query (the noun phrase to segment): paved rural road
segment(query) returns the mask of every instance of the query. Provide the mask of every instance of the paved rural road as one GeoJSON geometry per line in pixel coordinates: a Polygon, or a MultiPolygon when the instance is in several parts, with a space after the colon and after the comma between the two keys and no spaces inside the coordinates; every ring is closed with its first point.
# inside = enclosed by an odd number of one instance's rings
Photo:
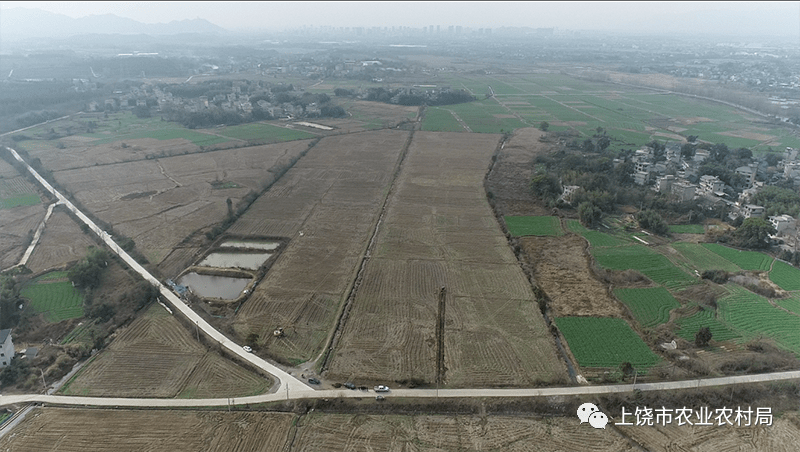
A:
{"type": "Polygon", "coordinates": [[[241,345],[235,343],[215,329],[189,307],[175,294],[137,262],[113,240],[109,234],[98,226],[72,203],[53,187],[30,166],[21,157],[14,149],[8,148],[16,160],[22,163],[47,191],[51,193],[104,241],[113,252],[146,280],[158,288],[163,299],[167,301],[173,309],[178,311],[207,335],[231,353],[276,377],[280,383],[273,386],[272,391],[306,391],[311,389],[308,385],[274,365],[255,355],[244,351],[241,345]]]}
{"type": "MultiPolygon", "coordinates": [[[[633,392],[634,389],[644,391],[659,391],[711,387],[735,384],[800,380],[800,370],[776,373],[654,383],[564,387],[516,389],[398,389],[383,394],[388,398],[394,397],[417,398],[475,398],[520,397],[575,396],[633,392]]],[[[81,397],[33,394],[0,396],[0,406],[23,403],[35,403],[78,406],[131,407],[201,407],[242,405],[299,399],[342,398],[370,398],[376,395],[373,391],[347,390],[314,390],[309,388],[305,390],[290,391],[288,397],[280,392],[239,398],[191,399],[117,398],[101,397],[81,397]]]]}

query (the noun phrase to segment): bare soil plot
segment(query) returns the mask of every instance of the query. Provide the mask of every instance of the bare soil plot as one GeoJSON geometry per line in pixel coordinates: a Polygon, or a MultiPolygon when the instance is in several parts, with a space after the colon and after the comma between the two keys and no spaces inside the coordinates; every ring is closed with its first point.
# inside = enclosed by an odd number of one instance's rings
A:
{"type": "Polygon", "coordinates": [[[569,234],[559,237],[524,237],[519,240],[534,270],[535,280],[551,300],[550,306],[555,317],[575,316],[624,317],[624,310],[620,303],[610,294],[607,286],[598,279],[591,270],[586,250],[587,246],[585,240],[576,234],[569,234]]]}
{"type": "Polygon", "coordinates": [[[346,294],[371,234],[401,151],[408,138],[409,132],[389,130],[323,138],[229,229],[229,233],[289,237],[290,241],[264,278],[238,312],[234,325],[235,330],[242,340],[254,332],[260,336],[260,348],[277,359],[297,363],[314,358],[320,353],[326,338],[335,321],[338,308],[346,294]],[[271,334],[276,327],[283,327],[286,335],[275,339],[271,334]]]}
{"type": "Polygon", "coordinates": [[[244,396],[267,391],[270,379],[249,372],[210,351],[195,340],[195,336],[159,305],[154,304],[145,313],[123,330],[116,333],[118,335],[108,347],[81,370],[78,375],[62,389],[63,394],[116,397],[162,397],[244,396]]]}
{"type": "Polygon", "coordinates": [[[22,423],[11,432],[0,439],[0,450],[12,450],[16,452],[96,452],[117,451],[121,452],[162,451],[184,452],[205,451],[234,452],[278,452],[283,450],[294,415],[286,413],[177,411],[157,410],[130,410],[76,409],[47,407],[37,409],[28,415],[22,423]]]}
{"type": "Polygon", "coordinates": [[[457,416],[435,415],[397,416],[334,414],[313,413],[302,418],[297,427],[297,433],[291,452],[308,452],[324,450],[339,451],[492,451],[499,450],[511,452],[520,451],[607,451],[622,452],[635,450],[626,439],[612,429],[596,430],[586,424],[580,425],[577,418],[539,418],[531,416],[457,416]]]}
{"type": "Polygon", "coordinates": [[[451,386],[530,386],[539,381],[559,380],[566,373],[557,357],[554,344],[535,303],[531,288],[509,248],[487,202],[482,180],[498,140],[496,135],[468,135],[456,133],[417,132],[389,202],[376,242],[375,253],[366,266],[362,281],[329,369],[330,378],[349,378],[383,381],[417,380],[433,384],[442,366],[436,365],[440,342],[444,347],[444,383],[451,386]],[[438,295],[441,287],[446,287],[446,304],[443,335],[437,339],[438,295]]]}
{"type": "Polygon", "coordinates": [[[26,266],[36,273],[49,269],[58,268],[79,260],[86,256],[88,248],[96,245],[93,236],[83,233],[78,224],[64,211],[57,207],[48,220],[39,241],[29,259],[26,266]]]}
{"type": "MultiPolygon", "coordinates": [[[[251,190],[259,190],[264,183],[275,176],[269,171],[286,165],[303,150],[307,148],[308,142],[296,142],[243,148],[101,166],[91,166],[55,172],[55,179],[65,187],[91,212],[112,225],[119,232],[135,240],[140,251],[153,263],[159,263],[169,255],[177,244],[193,233],[223,220],[228,212],[227,199],[231,199],[233,206],[251,190]]],[[[167,267],[174,271],[189,262],[172,262],[167,267]]]]}

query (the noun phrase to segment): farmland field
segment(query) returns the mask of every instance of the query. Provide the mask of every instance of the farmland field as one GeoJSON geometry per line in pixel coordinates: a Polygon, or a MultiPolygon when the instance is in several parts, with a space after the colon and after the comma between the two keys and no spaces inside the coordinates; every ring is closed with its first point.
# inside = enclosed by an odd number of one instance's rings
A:
{"type": "Polygon", "coordinates": [[[426,131],[455,132],[464,132],[465,130],[463,126],[457,121],[451,112],[446,109],[437,107],[431,107],[426,109],[422,128],[426,131]]]}
{"type": "Polygon", "coordinates": [[[205,451],[226,452],[282,452],[294,415],[289,413],[240,412],[170,410],[124,410],[49,407],[38,408],[27,417],[25,421],[10,434],[0,438],[0,450],[12,450],[16,452],[104,452],[108,451],[131,452],[169,450],[175,452],[205,451]]]}
{"type": "Polygon", "coordinates": [[[747,270],[768,270],[772,262],[773,258],[763,253],[752,251],[742,251],[716,244],[710,243],[704,243],[702,246],[733,263],[742,269],[747,270]]]}
{"type": "Polygon", "coordinates": [[[564,234],[558,217],[550,216],[506,216],[504,218],[509,231],[513,236],[518,237],[529,235],[540,236],[559,236],[564,234]]]}
{"type": "Polygon", "coordinates": [[[677,234],[705,234],[705,229],[703,225],[695,224],[687,224],[685,225],[669,225],[669,232],[677,234]]]}
{"type": "Polygon", "coordinates": [[[722,270],[730,272],[735,272],[741,270],[738,266],[718,254],[713,252],[708,248],[702,244],[682,242],[675,242],[670,245],[681,254],[687,261],[687,266],[694,268],[701,272],[708,270],[722,270]]]}
{"type": "Polygon", "coordinates": [[[622,452],[635,450],[611,428],[603,430],[584,429],[578,422],[569,418],[557,417],[546,419],[530,416],[511,416],[495,415],[484,417],[464,415],[365,415],[312,413],[300,421],[292,452],[341,451],[494,451],[518,452],[533,450],[546,452],[567,451],[609,451],[622,452]]]}
{"type": "Polygon", "coordinates": [[[800,356],[800,316],[785,311],[771,305],[768,300],[741,287],[728,284],[727,287],[730,294],[718,300],[719,317],[739,332],[747,339],[763,336],[773,339],[779,346],[791,351],[800,356]]]}
{"type": "MultiPolygon", "coordinates": [[[[148,160],[71,169],[53,172],[55,179],[73,193],[75,198],[100,219],[113,225],[114,229],[136,241],[139,250],[152,262],[157,264],[164,260],[183,239],[196,231],[222,221],[227,215],[226,199],[230,198],[234,206],[251,190],[258,190],[275,177],[269,170],[288,165],[291,159],[307,148],[308,142],[297,141],[288,143],[257,146],[148,160]],[[233,188],[214,189],[212,183],[228,184],[233,188]]],[[[183,269],[177,264],[169,266],[178,271],[183,269]]]]}
{"type": "Polygon", "coordinates": [[[616,289],[614,292],[617,297],[630,308],[633,315],[640,324],[644,327],[651,328],[669,321],[670,315],[670,310],[681,306],[668,291],[662,287],[656,287],[654,288],[630,288],[616,289]]]}
{"type": "Polygon", "coordinates": [[[482,180],[499,137],[488,135],[477,137],[468,134],[417,132],[388,203],[386,214],[377,236],[374,254],[367,264],[346,324],[329,366],[330,378],[354,378],[372,381],[396,381],[416,379],[432,384],[437,374],[437,351],[438,293],[443,286],[446,290],[443,338],[445,372],[443,382],[450,386],[522,386],[563,378],[564,372],[529,285],[502,235],[485,197],[482,180]]]}
{"type": "Polygon", "coordinates": [[[590,268],[583,239],[573,234],[569,234],[559,237],[524,237],[519,241],[533,267],[535,281],[551,300],[550,307],[553,311],[553,315],[558,317],[579,316],[598,316],[623,317],[623,308],[618,301],[609,295],[606,284],[597,279],[590,268]]]}
{"type": "Polygon", "coordinates": [[[32,308],[38,313],[44,313],[47,322],[57,322],[69,319],[82,317],[84,313],[83,308],[83,297],[67,278],[66,272],[51,272],[33,280],[21,290],[20,295],[29,301],[32,308]]]}
{"type": "Polygon", "coordinates": [[[618,247],[593,249],[592,253],[602,267],[614,270],[623,270],[632,269],[637,270],[655,282],[670,289],[674,289],[692,284],[697,280],[678,268],[665,257],[641,245],[629,245],[618,247]]]}
{"type": "Polygon", "coordinates": [[[91,235],[83,233],[77,223],[61,208],[56,208],[48,220],[39,241],[29,259],[26,266],[36,273],[49,269],[61,267],[71,262],[77,261],[85,257],[88,249],[95,244],[91,235]]]}
{"type": "Polygon", "coordinates": [[[773,267],[769,274],[769,279],[786,291],[791,291],[800,290],[800,269],[792,266],[782,261],[775,260],[773,267]]]}
{"type": "Polygon", "coordinates": [[[234,327],[242,340],[253,332],[262,338],[262,345],[274,357],[296,363],[313,359],[321,352],[330,329],[334,327],[337,311],[348,290],[377,218],[401,151],[409,136],[409,132],[393,130],[325,137],[314,147],[243,215],[227,230],[232,233],[285,237],[290,239],[289,243],[237,314],[234,327]],[[271,333],[278,325],[285,329],[286,337],[274,338],[271,333]]]}
{"type": "Polygon", "coordinates": [[[635,367],[649,367],[660,361],[659,357],[651,351],[648,347],[623,319],[587,317],[559,317],[554,320],[566,340],[573,355],[581,367],[603,367],[614,368],[625,362],[629,362],[635,367]]]}
{"type": "Polygon", "coordinates": [[[624,245],[629,243],[629,241],[606,233],[587,229],[577,220],[567,220],[567,228],[571,231],[583,236],[593,247],[608,247],[624,245]]]}
{"type": "Polygon", "coordinates": [[[708,327],[712,334],[712,339],[716,341],[728,341],[742,337],[737,332],[728,325],[720,320],[712,309],[698,307],[698,311],[690,316],[681,318],[676,321],[677,329],[676,334],[688,341],[693,342],[698,331],[704,327],[708,327]]]}
{"type": "Polygon", "coordinates": [[[266,392],[270,384],[270,378],[255,374],[208,350],[195,340],[195,336],[159,305],[154,303],[146,312],[119,333],[113,342],[91,361],[70,381],[61,390],[62,394],[113,397],[200,397],[243,396],[266,392]]]}
{"type": "Polygon", "coordinates": [[[221,136],[239,140],[265,142],[278,142],[314,138],[314,135],[300,130],[291,129],[268,123],[254,123],[241,125],[231,126],[215,129],[208,131],[221,136]]]}

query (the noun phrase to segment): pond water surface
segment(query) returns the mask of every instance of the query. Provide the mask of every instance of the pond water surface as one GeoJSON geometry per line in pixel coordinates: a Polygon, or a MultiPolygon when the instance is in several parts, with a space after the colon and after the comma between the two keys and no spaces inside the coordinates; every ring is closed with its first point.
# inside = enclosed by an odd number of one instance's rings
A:
{"type": "Polygon", "coordinates": [[[250,278],[240,278],[206,275],[190,272],[181,277],[177,283],[190,287],[194,293],[202,297],[219,298],[229,300],[238,298],[251,280],[250,278]]]}

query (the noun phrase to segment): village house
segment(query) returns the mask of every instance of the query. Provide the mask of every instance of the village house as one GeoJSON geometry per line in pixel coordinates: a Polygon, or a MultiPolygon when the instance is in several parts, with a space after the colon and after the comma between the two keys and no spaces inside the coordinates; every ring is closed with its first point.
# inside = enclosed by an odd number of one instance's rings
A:
{"type": "Polygon", "coordinates": [[[776,235],[781,235],[785,232],[790,230],[794,230],[796,224],[796,220],[792,217],[788,215],[784,214],[785,215],[774,216],[770,216],[769,220],[772,225],[776,230],[776,235]]]}
{"type": "Polygon", "coordinates": [[[743,207],[742,212],[744,218],[760,218],[764,216],[765,209],[763,206],[759,206],[751,204],[747,204],[743,207]]]}
{"type": "Polygon", "coordinates": [[[11,359],[14,357],[15,351],[11,336],[11,329],[0,330],[0,368],[3,368],[11,364],[11,359]]]}

